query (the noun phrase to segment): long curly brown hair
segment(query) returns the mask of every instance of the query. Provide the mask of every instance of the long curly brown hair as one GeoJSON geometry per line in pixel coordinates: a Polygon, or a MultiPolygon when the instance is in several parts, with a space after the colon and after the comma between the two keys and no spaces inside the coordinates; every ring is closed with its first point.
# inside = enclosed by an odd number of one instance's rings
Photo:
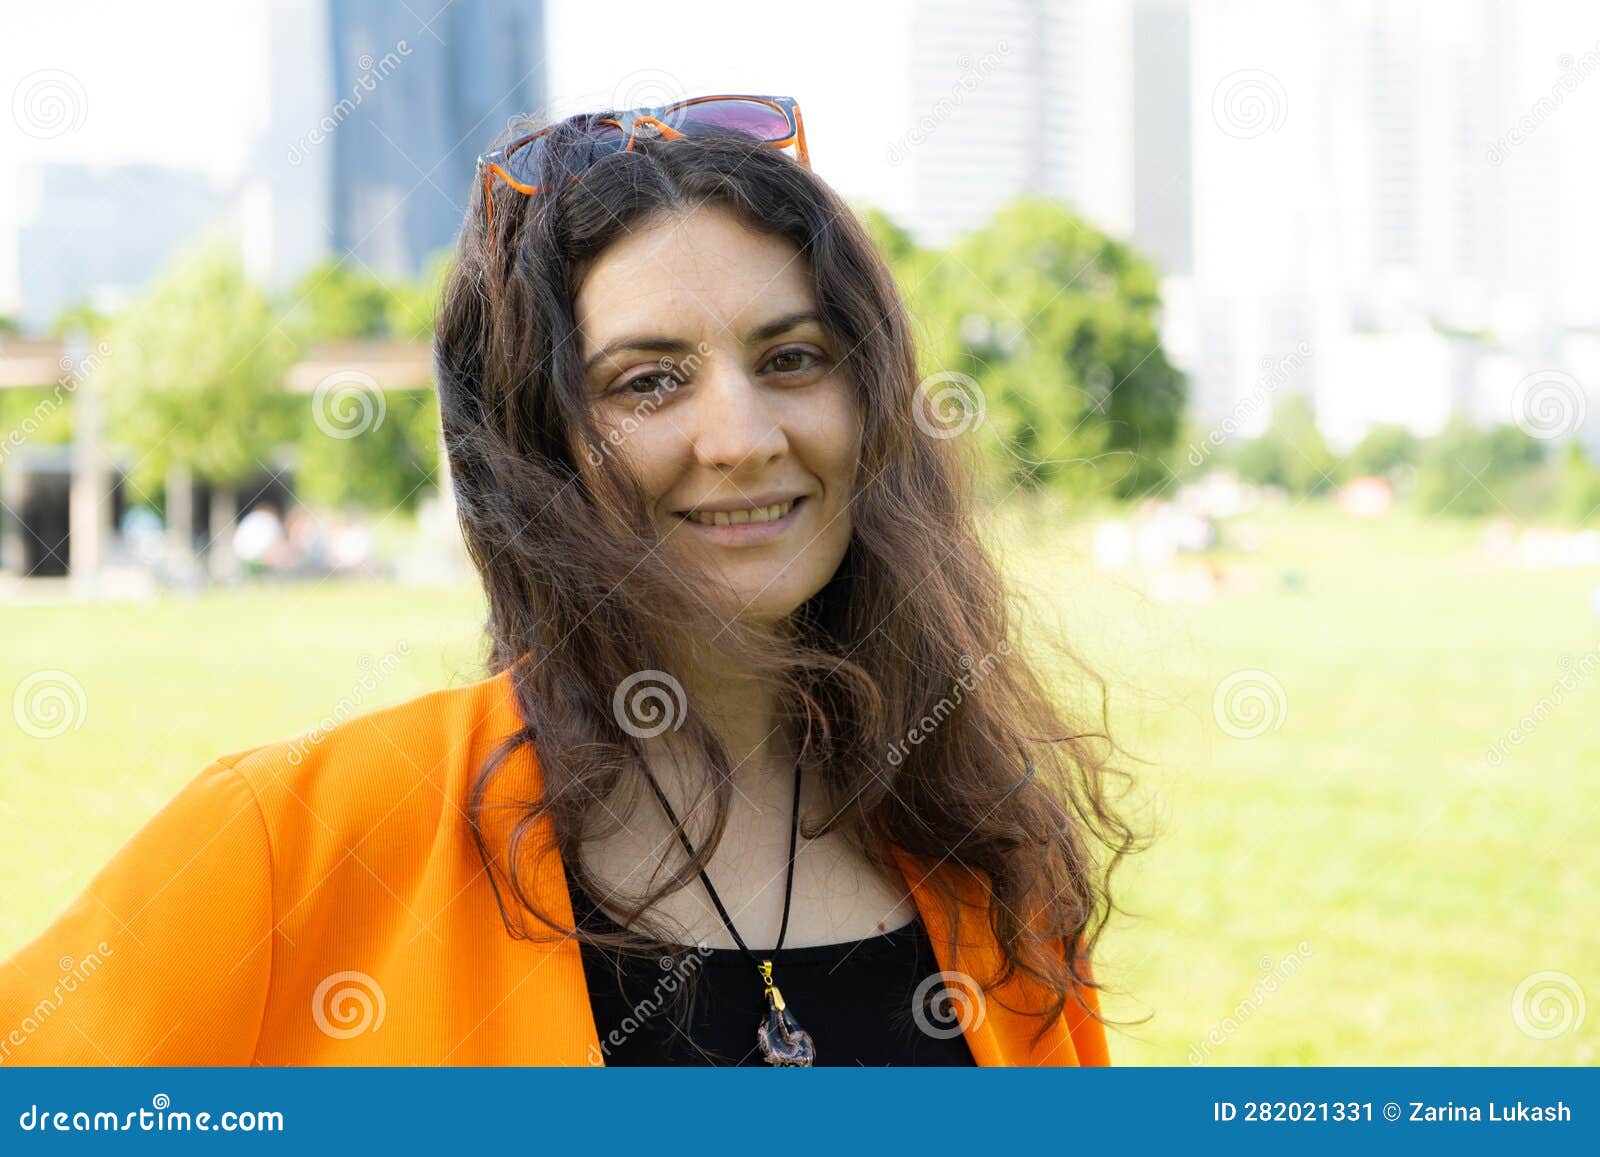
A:
{"type": "MultiPolygon", "coordinates": [[[[508,669],[524,724],[476,774],[466,811],[510,933],[530,937],[524,912],[552,931],[639,953],[675,947],[649,912],[657,900],[695,881],[722,837],[732,796],[730,755],[691,703],[676,724],[697,749],[714,816],[692,859],[629,907],[626,936],[567,928],[535,903],[529,841],[547,831],[576,886],[599,896],[578,852],[613,790],[642,780],[644,741],[613,712],[614,694],[632,675],[665,670],[710,643],[771,689],[807,772],[825,783],[830,815],[807,839],[838,829],[876,866],[893,869],[889,842],[934,864],[960,865],[988,884],[990,929],[1005,959],[996,986],[1023,972],[1052,994],[1039,1034],[1083,985],[1098,988],[1088,963],[1113,907],[1109,880],[1120,859],[1142,843],[1114,806],[1110,780],[1131,778],[1113,767],[1105,682],[1057,640],[1070,674],[1046,681],[1038,630],[1020,638],[1016,598],[981,540],[975,518],[975,460],[959,439],[928,436],[912,329],[892,275],[857,217],[822,179],[783,153],[733,135],[639,141],[634,149],[592,159],[589,138],[569,120],[550,133],[540,163],[546,194],[524,195],[502,184],[473,193],[436,330],[437,379],[445,444],[465,543],[487,591],[490,672],[508,669]],[[729,619],[685,592],[684,561],[662,549],[641,487],[622,454],[594,454],[607,438],[591,412],[573,307],[585,271],[622,233],[704,205],[718,206],[755,230],[789,240],[806,259],[818,310],[853,385],[862,423],[851,541],[836,575],[777,629],[729,619]],[[490,839],[489,790],[511,752],[533,743],[542,786],[536,799],[519,799],[504,841],[490,839]],[[1067,699],[1092,705],[1094,724],[1077,718],[1067,699]]],[[[933,880],[955,941],[962,913],[955,891],[936,873],[933,880]]]]}

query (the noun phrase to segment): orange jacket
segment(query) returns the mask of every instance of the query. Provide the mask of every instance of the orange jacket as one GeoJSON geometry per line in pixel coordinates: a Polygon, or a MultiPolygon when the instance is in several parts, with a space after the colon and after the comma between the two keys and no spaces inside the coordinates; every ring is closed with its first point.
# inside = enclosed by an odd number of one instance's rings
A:
{"type": "MultiPolygon", "coordinates": [[[[461,811],[474,772],[498,741],[521,727],[507,672],[342,722],[330,730],[222,756],[205,768],[126,844],[47,930],[0,967],[0,1064],[233,1065],[585,1065],[602,1063],[577,941],[567,938],[530,941],[509,936],[461,811]]],[[[1019,1011],[1034,993],[1016,976],[965,1023],[968,1043],[979,1065],[1109,1065],[1103,1027],[1072,1002],[1036,1048],[1028,1040],[1040,1021],[1019,1011]]],[[[1000,957],[984,920],[962,917],[963,945],[948,955],[944,919],[920,863],[898,848],[895,854],[928,929],[942,970],[991,977],[1000,957]]],[[[570,924],[571,906],[558,856],[537,859],[533,886],[546,909],[570,924]]],[[[538,763],[526,745],[507,764],[489,799],[534,798],[538,763]]]]}

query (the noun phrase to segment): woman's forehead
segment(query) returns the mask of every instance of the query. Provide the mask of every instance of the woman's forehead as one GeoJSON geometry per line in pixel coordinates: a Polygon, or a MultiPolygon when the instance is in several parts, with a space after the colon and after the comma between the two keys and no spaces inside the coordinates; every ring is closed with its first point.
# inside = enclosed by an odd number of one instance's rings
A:
{"type": "Polygon", "coordinates": [[[758,324],[778,312],[797,312],[814,306],[809,263],[789,239],[751,229],[725,210],[707,206],[632,230],[595,259],[575,296],[575,317],[586,344],[596,350],[644,325],[685,328],[703,332],[709,327],[741,332],[746,323],[758,324]]]}

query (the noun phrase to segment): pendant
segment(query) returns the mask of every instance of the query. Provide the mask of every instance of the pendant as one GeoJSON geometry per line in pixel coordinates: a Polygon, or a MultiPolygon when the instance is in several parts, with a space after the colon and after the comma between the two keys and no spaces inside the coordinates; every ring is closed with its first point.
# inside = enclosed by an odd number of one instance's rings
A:
{"type": "Polygon", "coordinates": [[[810,1034],[803,1030],[787,1008],[781,993],[772,980],[772,962],[764,959],[759,966],[764,986],[763,993],[769,1003],[769,1010],[757,1033],[758,1044],[766,1063],[777,1066],[812,1066],[815,1059],[815,1046],[810,1034]]]}

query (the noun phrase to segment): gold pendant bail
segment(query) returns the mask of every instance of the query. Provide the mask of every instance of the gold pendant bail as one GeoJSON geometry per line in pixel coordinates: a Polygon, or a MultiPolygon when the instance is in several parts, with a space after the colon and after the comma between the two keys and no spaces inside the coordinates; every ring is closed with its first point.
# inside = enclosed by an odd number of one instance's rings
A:
{"type": "Polygon", "coordinates": [[[764,986],[763,993],[767,998],[771,1007],[776,1010],[783,1011],[786,1006],[781,993],[772,980],[772,960],[765,959],[760,962],[758,969],[761,974],[764,986]]]}

